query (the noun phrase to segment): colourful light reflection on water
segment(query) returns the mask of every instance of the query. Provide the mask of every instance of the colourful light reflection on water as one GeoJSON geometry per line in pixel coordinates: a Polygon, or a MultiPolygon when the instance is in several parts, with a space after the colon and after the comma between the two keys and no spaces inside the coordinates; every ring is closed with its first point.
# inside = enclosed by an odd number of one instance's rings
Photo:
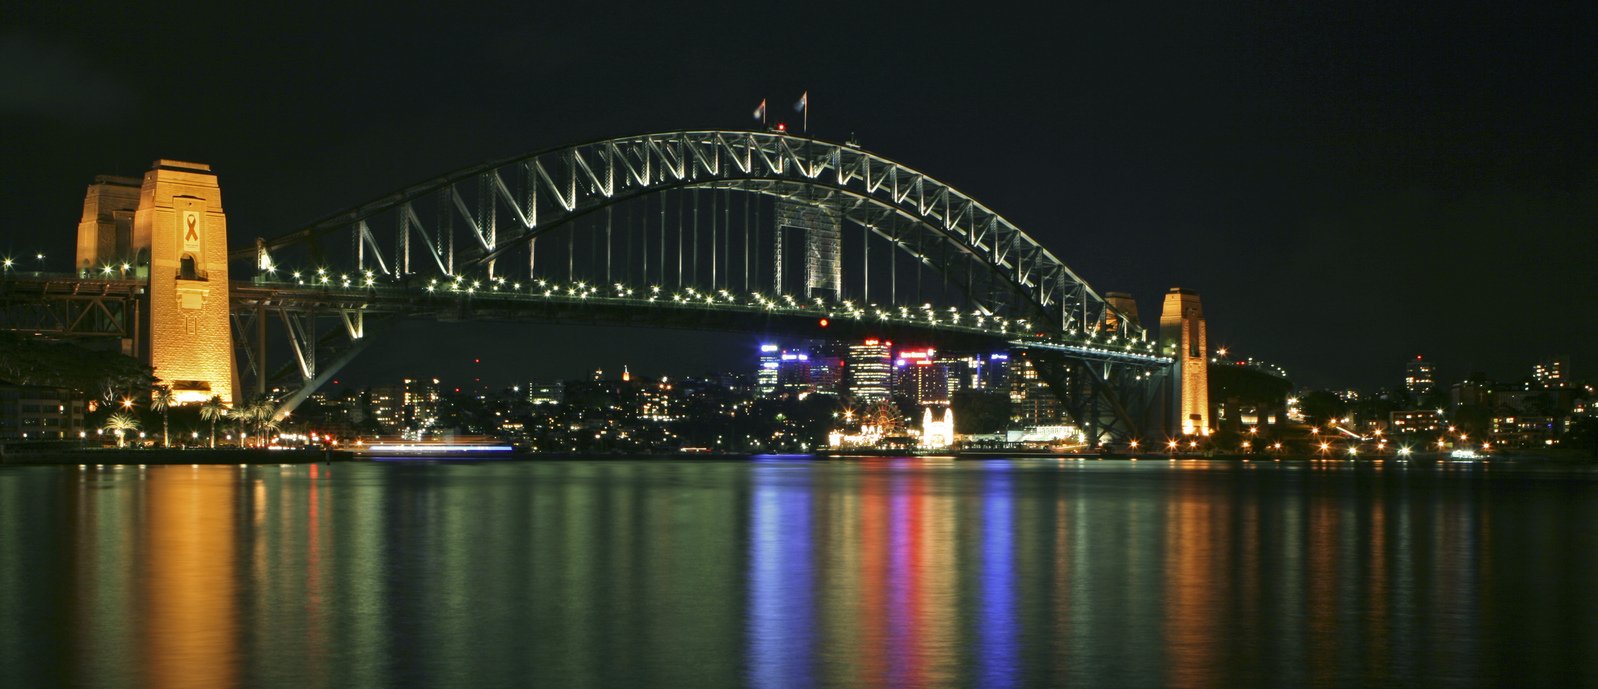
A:
{"type": "Polygon", "coordinates": [[[979,617],[976,656],[978,668],[978,680],[981,686],[998,688],[1017,686],[1019,673],[1018,660],[1018,636],[1016,612],[1016,584],[1011,466],[1009,462],[990,462],[982,479],[982,556],[979,567],[980,589],[977,612],[979,617]]]}
{"type": "Polygon", "coordinates": [[[800,476],[792,486],[782,480],[796,472],[779,467],[760,466],[753,470],[752,512],[750,518],[749,598],[749,664],[752,683],[758,687],[782,688],[811,686],[815,624],[811,509],[808,476],[800,476]]]}
{"type": "Polygon", "coordinates": [[[23,687],[446,687],[523,686],[777,687],[1499,685],[1574,686],[1598,684],[1598,622],[1582,612],[1598,608],[1598,509],[1598,471],[1497,468],[1490,472],[1414,467],[1375,469],[1176,462],[817,462],[786,458],[769,462],[600,462],[116,468],[0,467],[0,685],[23,687]]]}

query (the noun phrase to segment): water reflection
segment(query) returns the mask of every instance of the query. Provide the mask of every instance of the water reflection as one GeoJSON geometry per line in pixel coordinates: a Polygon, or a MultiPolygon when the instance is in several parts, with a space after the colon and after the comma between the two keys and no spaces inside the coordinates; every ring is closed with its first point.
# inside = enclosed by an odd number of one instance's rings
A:
{"type": "Polygon", "coordinates": [[[787,460],[767,463],[663,462],[412,464],[269,467],[0,467],[0,685],[13,686],[155,687],[628,686],[685,687],[981,686],[1576,685],[1598,683],[1590,658],[1598,651],[1598,588],[1598,482],[1592,472],[1409,466],[1012,461],[941,463],[906,460],[821,463],[787,460]]]}
{"type": "Polygon", "coordinates": [[[750,524],[749,593],[749,661],[752,683],[761,687],[806,687],[812,685],[813,640],[815,623],[811,507],[812,496],[807,475],[779,465],[761,465],[754,468],[750,524]]]}
{"type": "Polygon", "coordinates": [[[136,570],[140,589],[135,638],[140,639],[146,686],[176,689],[233,686],[238,680],[237,580],[234,570],[236,469],[222,466],[190,467],[151,467],[143,480],[144,520],[135,537],[140,541],[136,570]]]}

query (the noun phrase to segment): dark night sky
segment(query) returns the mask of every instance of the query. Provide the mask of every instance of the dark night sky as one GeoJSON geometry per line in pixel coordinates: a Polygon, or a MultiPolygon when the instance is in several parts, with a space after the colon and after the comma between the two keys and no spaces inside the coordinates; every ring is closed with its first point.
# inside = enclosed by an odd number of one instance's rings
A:
{"type": "MultiPolygon", "coordinates": [[[[1131,290],[1148,316],[1172,284],[1202,292],[1212,340],[1282,364],[1303,384],[1365,386],[1397,382],[1405,358],[1425,352],[1450,380],[1478,370],[1506,380],[1524,375],[1539,356],[1568,354],[1579,378],[1598,372],[1598,295],[1592,269],[1598,250],[1598,48],[1588,3],[1105,3],[1046,11],[984,2],[958,12],[894,2],[875,7],[749,2],[684,11],[663,3],[475,3],[469,8],[402,10],[369,3],[325,3],[312,12],[284,12],[271,3],[10,3],[0,21],[0,251],[70,257],[85,184],[97,173],[140,174],[157,156],[206,161],[219,171],[234,244],[275,234],[405,184],[476,162],[598,137],[679,128],[744,128],[761,97],[784,109],[804,90],[812,93],[812,133],[837,140],[856,132],[866,148],[918,167],[981,199],[1048,246],[1099,290],[1131,290]]],[[[369,355],[358,370],[384,375],[425,362],[449,376],[476,354],[489,376],[572,375],[596,363],[689,372],[649,361],[645,351],[666,341],[690,355],[682,367],[706,365],[751,338],[607,330],[601,346],[558,350],[536,345],[589,330],[453,325],[475,336],[369,355]]]]}

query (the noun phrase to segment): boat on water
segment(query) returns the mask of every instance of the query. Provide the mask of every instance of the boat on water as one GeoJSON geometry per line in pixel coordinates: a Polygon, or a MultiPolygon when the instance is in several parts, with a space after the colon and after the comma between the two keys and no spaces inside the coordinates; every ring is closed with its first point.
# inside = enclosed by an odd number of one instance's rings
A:
{"type": "Polygon", "coordinates": [[[378,460],[387,459],[434,458],[469,458],[474,459],[497,458],[508,458],[514,454],[516,448],[508,442],[481,436],[462,437],[458,436],[434,439],[395,439],[375,438],[369,442],[363,440],[352,446],[345,448],[358,459],[378,460]]]}

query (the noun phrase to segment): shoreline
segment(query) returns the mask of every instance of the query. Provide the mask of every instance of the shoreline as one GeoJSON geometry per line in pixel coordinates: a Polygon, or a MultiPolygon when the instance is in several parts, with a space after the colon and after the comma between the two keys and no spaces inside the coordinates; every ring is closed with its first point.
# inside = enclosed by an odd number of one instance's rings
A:
{"type": "MultiPolygon", "coordinates": [[[[790,457],[816,460],[863,461],[886,459],[922,459],[930,461],[974,461],[1016,459],[1043,459],[1113,461],[1325,462],[1358,464],[1415,463],[1475,463],[1497,461],[1532,462],[1554,464],[1596,464],[1598,458],[1571,455],[1527,454],[1492,455],[1472,460],[1455,460],[1438,453],[1417,454],[1406,459],[1390,456],[1362,456],[1357,458],[1285,455],[1281,456],[1226,454],[1084,454],[976,450],[922,455],[911,453],[857,453],[835,452],[780,454],[724,453],[636,454],[518,453],[507,456],[384,456],[380,461],[453,461],[462,462],[541,461],[679,460],[750,461],[762,457],[790,457]]],[[[310,449],[280,450],[225,448],[141,449],[84,448],[17,451],[13,447],[0,456],[0,466],[91,465],[269,465],[360,462],[379,461],[373,457],[341,450],[327,451],[310,449]]]]}

